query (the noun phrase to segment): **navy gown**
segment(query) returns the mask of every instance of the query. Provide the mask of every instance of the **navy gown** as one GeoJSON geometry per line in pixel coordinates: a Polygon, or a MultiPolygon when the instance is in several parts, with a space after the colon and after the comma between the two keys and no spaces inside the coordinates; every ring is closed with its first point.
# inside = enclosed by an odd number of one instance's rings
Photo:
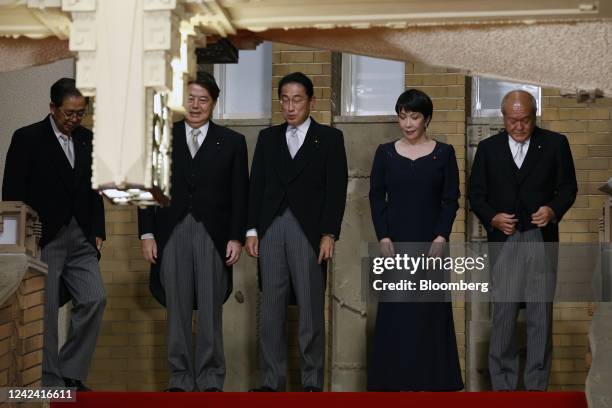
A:
{"type": "MultiPolygon", "coordinates": [[[[375,329],[370,351],[368,367],[368,391],[455,391],[463,388],[456,342],[451,302],[379,302],[375,329]]],[[[459,174],[454,150],[452,146],[437,141],[433,152],[414,161],[399,154],[392,142],[378,146],[371,173],[369,194],[372,218],[378,240],[388,236],[393,242],[430,242],[439,235],[448,240],[458,207],[459,191],[459,174]]]]}

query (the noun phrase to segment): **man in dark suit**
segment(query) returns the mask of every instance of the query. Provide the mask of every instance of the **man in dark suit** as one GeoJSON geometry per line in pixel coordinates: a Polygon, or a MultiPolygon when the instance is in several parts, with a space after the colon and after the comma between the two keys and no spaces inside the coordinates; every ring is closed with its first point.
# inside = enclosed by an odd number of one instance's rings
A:
{"type": "Polygon", "coordinates": [[[305,391],[321,391],[323,386],[324,346],[324,302],[326,263],[333,255],[335,242],[338,238],[345,206],[347,182],[347,164],[342,131],[319,124],[309,116],[315,105],[312,81],[302,73],[291,73],[280,80],[278,92],[285,123],[265,129],[259,135],[252,163],[247,240],[246,248],[249,255],[259,257],[262,292],[260,337],[262,386],[255,391],[276,391],[285,389],[287,344],[284,329],[290,288],[293,288],[299,309],[299,347],[302,359],[302,384],[305,391]]]}
{"type": "Polygon", "coordinates": [[[566,136],[536,127],[536,100],[526,91],[512,91],[502,99],[502,109],[505,131],[479,142],[469,182],[469,196],[471,207],[487,230],[490,249],[491,279],[496,302],[492,302],[492,326],[489,355],[489,368],[493,390],[516,390],[519,373],[518,342],[516,336],[516,320],[521,300],[526,302],[527,336],[527,357],[523,382],[528,390],[541,391],[547,388],[552,358],[552,301],[556,279],[556,244],[543,244],[558,241],[558,223],[574,202],[577,192],[576,174],[569,145],[566,136]]]}
{"type": "Polygon", "coordinates": [[[103,315],[106,297],[98,263],[99,251],[105,238],[104,211],[102,197],[91,188],[92,166],[92,132],[79,125],[86,112],[86,100],[78,90],[73,79],[61,78],[51,88],[50,114],[41,121],[17,130],[13,136],[6,160],[2,192],[4,201],[22,201],[38,212],[43,228],[40,243],[42,250],[42,260],[49,265],[45,288],[42,381],[42,386],[64,386],[75,387],[79,390],[88,390],[82,383],[87,375],[103,315]],[[60,288],[64,284],[73,300],[70,327],[66,342],[58,353],[58,309],[61,305],[60,288]]]}
{"type": "Polygon", "coordinates": [[[139,228],[144,258],[152,264],[151,277],[152,294],[167,308],[167,346],[170,369],[169,391],[222,391],[225,375],[225,365],[222,334],[222,304],[231,291],[231,269],[240,257],[246,229],[248,190],[248,161],[246,144],[244,136],[210,121],[220,91],[213,76],[204,74],[189,83],[185,120],[174,124],[172,146],[170,206],[166,208],[149,208],[139,211],[139,228]],[[192,348],[192,310],[198,308],[195,364],[192,348]]]}

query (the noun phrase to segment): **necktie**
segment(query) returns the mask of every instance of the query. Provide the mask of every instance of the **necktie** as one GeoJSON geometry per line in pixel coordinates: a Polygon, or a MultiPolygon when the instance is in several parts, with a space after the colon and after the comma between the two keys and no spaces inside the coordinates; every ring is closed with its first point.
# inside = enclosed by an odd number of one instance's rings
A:
{"type": "Polygon", "coordinates": [[[514,157],[515,164],[516,164],[519,169],[520,169],[523,163],[525,156],[525,147],[524,143],[520,143],[519,142],[517,151],[514,157]]]}
{"type": "Polygon", "coordinates": [[[61,145],[72,168],[74,168],[74,154],[72,145],[71,141],[68,137],[64,135],[60,135],[61,145]]]}
{"type": "Polygon", "coordinates": [[[299,149],[299,142],[298,131],[297,127],[291,126],[289,130],[287,143],[288,141],[288,147],[291,157],[294,158],[296,154],[299,149]]]}
{"type": "Polygon", "coordinates": [[[200,146],[198,139],[198,138],[201,133],[202,132],[198,129],[193,129],[191,133],[192,136],[190,140],[189,147],[189,148],[192,158],[195,157],[196,154],[200,146]]]}

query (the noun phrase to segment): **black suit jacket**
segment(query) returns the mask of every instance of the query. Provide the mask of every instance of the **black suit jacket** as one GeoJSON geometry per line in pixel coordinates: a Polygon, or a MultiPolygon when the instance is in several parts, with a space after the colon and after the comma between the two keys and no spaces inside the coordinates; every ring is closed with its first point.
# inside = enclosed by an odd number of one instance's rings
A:
{"type": "Polygon", "coordinates": [[[339,238],[345,206],[348,177],[347,162],[342,131],[320,124],[312,120],[303,144],[292,160],[286,141],[287,123],[262,130],[258,138],[252,163],[249,202],[248,229],[256,228],[260,240],[263,236],[284,203],[293,213],[317,255],[322,234],[332,234],[339,238]]]}
{"type": "Polygon", "coordinates": [[[530,141],[528,151],[520,170],[515,165],[508,142],[508,133],[504,131],[481,141],[478,146],[471,172],[469,184],[469,197],[471,208],[487,230],[489,242],[504,242],[507,237],[503,232],[492,227],[491,220],[499,212],[517,214],[520,226],[532,227],[530,216],[544,205],[551,207],[555,213],[557,219],[541,229],[545,242],[558,242],[558,223],[574,202],[577,192],[576,176],[569,143],[564,135],[536,127],[530,141]]]}
{"type": "Polygon", "coordinates": [[[91,188],[92,168],[92,132],[84,127],[76,127],[72,133],[75,157],[75,166],[73,170],[50,124],[51,117],[47,117],[41,121],[17,130],[13,136],[6,159],[2,191],[2,200],[7,201],[23,201],[37,212],[42,223],[42,235],[39,246],[43,247],[53,239],[61,227],[69,222],[74,215],[85,235],[95,248],[95,237],[105,238],[104,210],[102,197],[91,188]]]}
{"type": "MultiPolygon", "coordinates": [[[[48,116],[41,121],[17,130],[13,136],[6,159],[1,198],[5,201],[23,201],[37,212],[42,223],[42,235],[39,246],[43,247],[54,238],[62,226],[68,223],[74,217],[88,240],[97,251],[95,237],[106,238],[103,200],[101,195],[91,188],[92,168],[92,132],[84,127],[76,127],[72,133],[75,158],[75,168],[71,167],[51,125],[51,118],[48,116]]],[[[72,298],[62,281],[60,288],[60,305],[64,304],[72,298]]]]}
{"type": "MultiPolygon", "coordinates": [[[[173,129],[171,173],[170,205],[166,208],[154,207],[139,210],[139,234],[154,233],[158,249],[158,260],[151,267],[150,289],[153,295],[161,304],[165,306],[165,292],[160,282],[159,273],[164,248],[173,229],[182,218],[191,212],[196,220],[203,223],[222,259],[225,260],[226,249],[228,240],[236,240],[244,244],[246,228],[248,192],[248,160],[246,142],[244,136],[230,129],[217,125],[210,120],[207,134],[193,161],[186,140],[185,121],[175,122],[173,129]]],[[[227,271],[231,278],[231,268],[227,266],[227,271]]],[[[225,297],[231,293],[231,284],[225,297]]]]}

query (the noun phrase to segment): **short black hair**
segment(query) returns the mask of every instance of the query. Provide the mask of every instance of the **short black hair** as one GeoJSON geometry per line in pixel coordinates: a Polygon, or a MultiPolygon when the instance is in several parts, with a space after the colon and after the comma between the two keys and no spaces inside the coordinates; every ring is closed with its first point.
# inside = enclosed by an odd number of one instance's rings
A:
{"type": "Polygon", "coordinates": [[[301,72],[294,72],[284,76],[279,82],[278,89],[278,96],[280,100],[281,95],[281,91],[283,86],[289,83],[297,83],[301,85],[305,88],[308,98],[312,98],[314,94],[313,85],[312,81],[306,75],[301,72]]]}
{"type": "Polygon", "coordinates": [[[82,93],[77,89],[75,80],[71,78],[61,78],[52,85],[50,89],[50,97],[51,101],[55,107],[61,107],[65,98],[72,97],[83,97],[82,93]]]}
{"type": "Polygon", "coordinates": [[[408,112],[417,112],[422,113],[428,125],[431,120],[433,113],[433,104],[431,98],[425,93],[416,89],[408,89],[401,94],[398,99],[395,106],[395,110],[398,115],[403,111],[408,112]]]}
{"type": "Polygon", "coordinates": [[[220,93],[220,89],[217,84],[214,76],[206,72],[201,72],[197,74],[196,79],[188,81],[188,85],[196,84],[206,89],[215,102],[218,98],[220,93]]]}

